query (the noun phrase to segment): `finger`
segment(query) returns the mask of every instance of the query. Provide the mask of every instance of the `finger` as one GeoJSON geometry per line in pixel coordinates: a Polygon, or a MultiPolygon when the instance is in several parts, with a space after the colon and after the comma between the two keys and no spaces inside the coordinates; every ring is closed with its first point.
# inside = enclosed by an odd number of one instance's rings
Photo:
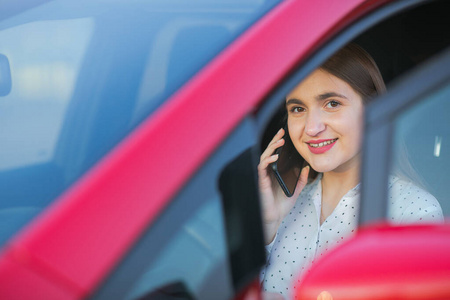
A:
{"type": "Polygon", "coordinates": [[[262,160],[258,166],[258,172],[261,173],[260,176],[261,174],[266,172],[267,168],[269,165],[269,164],[273,163],[278,160],[279,155],[277,154],[270,156],[262,160]]]}
{"type": "Polygon", "coordinates": [[[324,292],[321,292],[317,298],[317,300],[333,300],[333,299],[332,295],[328,292],[326,291],[322,291],[324,292]]]}
{"type": "Polygon", "coordinates": [[[274,162],[278,159],[278,155],[274,155],[272,156],[267,158],[261,162],[258,166],[258,180],[260,189],[264,190],[272,187],[272,180],[269,175],[267,169],[269,165],[270,164],[274,162]]]}
{"type": "Polygon", "coordinates": [[[285,144],[285,140],[282,138],[269,145],[262,154],[260,159],[261,161],[266,158],[272,155],[275,151],[277,149],[285,144]]]}
{"type": "Polygon", "coordinates": [[[283,128],[281,128],[275,135],[269,143],[270,146],[272,144],[284,136],[285,132],[283,128]]]}
{"type": "Polygon", "coordinates": [[[267,169],[271,163],[273,163],[278,160],[278,155],[272,155],[261,162],[258,166],[258,175],[260,184],[264,185],[265,186],[270,186],[272,181],[271,180],[268,172],[267,169]]]}
{"type": "Polygon", "coordinates": [[[275,135],[269,143],[265,150],[262,154],[260,158],[260,162],[261,161],[266,157],[270,155],[272,155],[276,148],[281,147],[276,143],[280,143],[279,141],[281,140],[284,135],[284,130],[282,127],[275,135]],[[275,144],[275,149],[274,147],[275,144]]]}
{"type": "Polygon", "coordinates": [[[275,135],[269,143],[266,149],[270,148],[272,146],[278,142],[279,142],[279,140],[283,137],[285,133],[283,128],[281,128],[275,135]]]}
{"type": "Polygon", "coordinates": [[[298,196],[306,185],[308,180],[309,170],[310,172],[310,166],[305,166],[301,171],[299,178],[299,180],[297,183],[295,190],[295,194],[294,195],[296,199],[298,196]]]}

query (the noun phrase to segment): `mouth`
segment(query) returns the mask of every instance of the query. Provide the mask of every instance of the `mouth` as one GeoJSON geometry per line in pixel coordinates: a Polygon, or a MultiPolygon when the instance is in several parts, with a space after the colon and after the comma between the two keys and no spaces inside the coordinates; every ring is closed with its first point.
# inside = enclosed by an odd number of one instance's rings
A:
{"type": "Polygon", "coordinates": [[[317,142],[315,143],[306,142],[308,145],[314,148],[318,148],[329,145],[337,141],[337,137],[336,139],[329,140],[317,142]]]}
{"type": "Polygon", "coordinates": [[[324,140],[320,140],[307,142],[305,143],[309,146],[308,147],[313,154],[321,154],[331,149],[334,145],[338,138],[334,138],[336,139],[324,140]]]}

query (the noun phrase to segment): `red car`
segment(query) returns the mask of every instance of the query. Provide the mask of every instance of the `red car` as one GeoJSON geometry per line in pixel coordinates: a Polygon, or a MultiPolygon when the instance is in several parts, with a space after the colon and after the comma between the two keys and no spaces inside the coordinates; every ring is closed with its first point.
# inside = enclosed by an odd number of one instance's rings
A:
{"type": "Polygon", "coordinates": [[[422,177],[429,191],[438,199],[446,217],[449,212],[450,142],[450,68],[449,1],[390,0],[296,0],[160,1],[10,0],[0,3],[0,243],[0,299],[261,299],[258,274],[266,261],[255,171],[261,151],[276,130],[285,94],[336,51],[353,40],[374,56],[388,85],[388,93],[366,108],[363,174],[359,233],[316,263],[296,288],[298,299],[316,299],[323,290],[336,299],[450,299],[450,228],[446,223],[426,226],[397,226],[389,225],[388,176],[402,146],[408,148],[410,162],[422,177]]]}

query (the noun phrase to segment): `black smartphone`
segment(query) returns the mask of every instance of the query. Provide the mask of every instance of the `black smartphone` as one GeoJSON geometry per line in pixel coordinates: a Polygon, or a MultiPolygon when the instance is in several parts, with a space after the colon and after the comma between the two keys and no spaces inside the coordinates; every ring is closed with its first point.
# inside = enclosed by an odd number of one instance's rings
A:
{"type": "Polygon", "coordinates": [[[292,197],[295,191],[295,188],[299,179],[300,173],[302,168],[305,164],[305,160],[303,159],[295,148],[291,140],[290,140],[288,132],[286,127],[285,131],[286,133],[284,137],[285,143],[283,146],[279,148],[274,152],[280,156],[277,161],[271,164],[271,166],[274,176],[280,185],[283,191],[287,197],[292,197]]]}

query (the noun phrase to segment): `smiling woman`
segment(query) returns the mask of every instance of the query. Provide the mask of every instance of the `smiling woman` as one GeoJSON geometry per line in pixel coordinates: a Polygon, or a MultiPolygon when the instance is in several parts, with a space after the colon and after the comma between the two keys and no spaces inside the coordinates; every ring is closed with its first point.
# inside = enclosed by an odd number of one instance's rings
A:
{"type": "Polygon", "coordinates": [[[354,169],[358,165],[361,136],[362,132],[363,110],[362,97],[344,81],[320,69],[315,71],[292,91],[288,96],[286,104],[288,112],[288,126],[291,139],[297,151],[308,161],[312,168],[318,172],[326,172],[335,170],[335,172],[346,172],[354,169]],[[295,104],[290,101],[294,100],[300,99],[295,104]]]}
{"type": "MultiPolygon", "coordinates": [[[[357,228],[359,204],[361,150],[365,104],[385,91],[385,86],[380,73],[373,59],[361,48],[354,44],[349,44],[329,59],[292,90],[286,97],[287,122],[287,132],[282,129],[275,135],[262,155],[258,169],[260,194],[262,203],[268,259],[267,264],[261,273],[261,279],[265,291],[289,296],[298,271],[304,273],[315,260],[353,234],[357,228]],[[286,197],[274,180],[268,168],[271,164],[279,163],[279,155],[275,151],[282,147],[301,155],[308,165],[302,168],[293,197],[286,197]]],[[[436,199],[428,193],[393,176],[390,188],[397,192],[395,201],[402,207],[401,203],[407,201],[412,194],[418,195],[431,208],[426,212],[419,212],[419,207],[413,217],[422,221],[442,220],[442,212],[436,199]]],[[[391,220],[399,222],[407,221],[401,218],[402,210],[398,209],[391,220]]],[[[301,166],[290,166],[299,170],[301,166]]]]}

